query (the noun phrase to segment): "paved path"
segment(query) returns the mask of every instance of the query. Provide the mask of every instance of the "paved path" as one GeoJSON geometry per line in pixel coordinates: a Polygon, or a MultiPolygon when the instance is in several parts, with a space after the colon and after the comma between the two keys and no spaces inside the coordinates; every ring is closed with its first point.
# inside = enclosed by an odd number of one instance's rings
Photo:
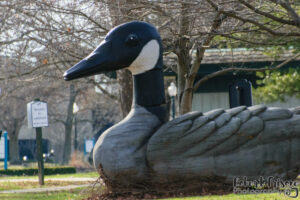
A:
{"type": "MultiPolygon", "coordinates": [[[[10,190],[0,191],[0,193],[30,193],[47,192],[60,191],[73,189],[81,187],[93,187],[95,182],[97,181],[97,178],[46,178],[45,181],[61,181],[80,182],[92,182],[89,184],[74,185],[64,186],[50,187],[36,188],[20,189],[14,190],[10,190]]],[[[38,182],[38,179],[29,178],[27,179],[0,179],[0,183],[7,182],[38,182]]],[[[95,185],[99,185],[99,182],[98,184],[95,185]]]]}
{"type": "Polygon", "coordinates": [[[26,189],[10,190],[0,191],[0,193],[30,193],[47,192],[60,191],[64,190],[68,190],[77,188],[81,187],[85,187],[92,186],[89,184],[86,184],[82,185],[78,185],[62,186],[57,187],[41,188],[34,188],[26,189]]]}

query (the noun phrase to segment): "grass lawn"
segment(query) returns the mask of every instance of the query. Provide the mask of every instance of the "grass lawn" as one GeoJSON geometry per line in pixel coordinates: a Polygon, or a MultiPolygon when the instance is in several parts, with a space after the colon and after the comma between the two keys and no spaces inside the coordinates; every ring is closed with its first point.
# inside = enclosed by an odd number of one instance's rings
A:
{"type": "MultiPolygon", "coordinates": [[[[100,175],[96,172],[88,172],[86,173],[77,173],[73,174],[51,175],[45,175],[45,179],[50,178],[98,178],[99,176],[100,175]]],[[[0,176],[0,180],[18,179],[38,179],[38,177],[36,176],[0,176]]]]}
{"type": "Polygon", "coordinates": [[[50,187],[51,187],[73,185],[94,184],[90,181],[67,181],[63,179],[68,178],[97,178],[99,177],[98,173],[94,172],[90,172],[86,173],[67,174],[59,175],[51,175],[45,176],[45,185],[41,187],[38,183],[38,177],[36,176],[10,176],[0,177],[1,182],[0,183],[0,191],[8,190],[25,189],[31,188],[50,187]],[[29,179],[29,181],[18,181],[16,182],[8,181],[13,179],[29,179]],[[62,179],[60,180],[46,180],[50,178],[51,178],[62,179]]]}
{"type": "Polygon", "coordinates": [[[85,188],[79,188],[67,191],[66,191],[39,193],[29,193],[9,194],[0,194],[0,199],[3,200],[80,200],[89,197],[90,195],[89,191],[86,191],[85,188]]]}
{"type": "MultiPolygon", "coordinates": [[[[0,194],[0,199],[7,200],[41,200],[39,199],[46,200],[77,200],[82,199],[93,196],[93,194],[96,194],[95,191],[99,191],[99,187],[97,187],[93,190],[88,188],[79,188],[66,191],[53,192],[33,193],[8,194],[0,194]]],[[[241,195],[233,194],[221,195],[217,196],[217,195],[206,196],[186,197],[171,198],[161,199],[162,200],[217,200],[288,200],[293,199],[284,195],[284,194],[273,193],[271,194],[259,194],[255,195],[251,194],[241,195]]]]}
{"type": "Polygon", "coordinates": [[[84,173],[80,173],[70,174],[54,175],[48,175],[44,177],[46,178],[98,178],[99,176],[100,175],[96,172],[86,172],[84,173]]]}
{"type": "MultiPolygon", "coordinates": [[[[41,200],[39,199],[46,200],[77,200],[86,198],[92,196],[93,193],[83,188],[74,189],[74,190],[58,192],[36,193],[14,194],[0,194],[0,199],[7,200],[41,200]]],[[[196,197],[174,198],[162,199],[165,200],[291,200],[292,198],[284,196],[283,194],[271,194],[245,195],[227,194],[229,195],[217,196],[208,196],[196,197]]]]}
{"type": "Polygon", "coordinates": [[[294,199],[283,194],[275,193],[271,193],[273,194],[242,194],[244,195],[236,194],[220,195],[218,196],[214,195],[210,196],[206,196],[190,197],[172,198],[168,198],[163,200],[289,200],[294,199]]]}
{"type": "MultiPolygon", "coordinates": [[[[46,200],[78,200],[86,198],[91,196],[92,193],[87,190],[83,188],[74,189],[74,190],[58,192],[36,193],[14,194],[0,194],[0,199],[7,200],[41,200],[39,199],[46,200]]],[[[284,196],[283,194],[270,194],[248,195],[242,195],[228,194],[230,195],[216,196],[211,196],[193,197],[177,198],[173,198],[163,199],[166,200],[291,200],[292,198],[284,196]]]]}
{"type": "MultiPolygon", "coordinates": [[[[35,168],[33,167],[37,168],[38,167],[36,162],[30,162],[25,165],[27,166],[21,165],[12,165],[8,164],[8,169],[18,169],[31,168],[35,168]]],[[[44,163],[44,166],[47,167],[52,167],[61,166],[61,165],[50,163],[44,163]]],[[[2,161],[0,161],[0,169],[3,169],[4,167],[4,162],[2,161]]]]}
{"type": "MultiPolygon", "coordinates": [[[[0,199],[7,200],[36,200],[40,199],[45,200],[77,200],[86,198],[92,196],[94,192],[86,188],[71,189],[73,190],[54,192],[32,193],[8,194],[0,194],[0,199]]],[[[288,197],[283,194],[275,193],[271,194],[250,194],[242,195],[234,194],[220,195],[202,196],[188,197],[168,198],[163,200],[214,200],[254,200],[258,199],[267,200],[289,200],[293,198],[288,197]]],[[[80,181],[76,182],[71,182],[63,181],[64,178],[98,178],[99,176],[97,172],[89,172],[85,173],[68,174],[58,175],[53,175],[45,176],[45,179],[50,178],[62,178],[62,181],[45,181],[45,187],[49,187],[71,185],[77,185],[88,184],[89,182],[80,181]]],[[[0,191],[7,190],[19,189],[34,188],[40,187],[37,182],[30,181],[25,183],[26,182],[0,182],[0,191]]],[[[21,179],[38,179],[37,176],[8,176],[4,177],[0,177],[0,180],[21,179]]]]}

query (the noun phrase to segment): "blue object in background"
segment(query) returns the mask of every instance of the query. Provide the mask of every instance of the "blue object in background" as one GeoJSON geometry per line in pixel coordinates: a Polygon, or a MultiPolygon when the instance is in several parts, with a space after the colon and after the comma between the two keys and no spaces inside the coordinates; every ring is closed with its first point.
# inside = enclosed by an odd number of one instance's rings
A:
{"type": "Polygon", "coordinates": [[[87,155],[86,148],[86,137],[84,140],[84,156],[87,155]]]}
{"type": "Polygon", "coordinates": [[[95,145],[95,138],[91,138],[93,139],[85,139],[84,142],[84,155],[86,155],[92,152],[95,145]],[[87,142],[91,142],[92,140],[92,148],[89,146],[87,146],[87,142]]]}
{"type": "Polygon", "coordinates": [[[5,148],[4,146],[5,150],[4,163],[4,170],[7,170],[8,168],[7,164],[8,160],[8,144],[7,135],[7,131],[4,131],[4,136],[3,134],[4,138],[4,142],[5,146],[4,144],[5,148]]]}

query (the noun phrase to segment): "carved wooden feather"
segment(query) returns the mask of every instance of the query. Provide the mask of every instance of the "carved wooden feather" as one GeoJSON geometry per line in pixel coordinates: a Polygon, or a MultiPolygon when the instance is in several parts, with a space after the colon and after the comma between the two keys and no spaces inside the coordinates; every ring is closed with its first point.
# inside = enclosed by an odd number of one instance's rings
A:
{"type": "Polygon", "coordinates": [[[231,182],[233,177],[238,176],[258,177],[261,176],[277,176],[285,179],[289,178],[293,179],[298,175],[300,164],[300,115],[293,113],[290,109],[276,108],[268,108],[262,105],[247,108],[243,106],[227,110],[219,109],[208,112],[203,114],[199,112],[189,113],[165,124],[153,134],[149,141],[147,149],[147,160],[155,175],[159,179],[167,179],[171,177],[185,178],[190,177],[222,177],[231,182]]]}

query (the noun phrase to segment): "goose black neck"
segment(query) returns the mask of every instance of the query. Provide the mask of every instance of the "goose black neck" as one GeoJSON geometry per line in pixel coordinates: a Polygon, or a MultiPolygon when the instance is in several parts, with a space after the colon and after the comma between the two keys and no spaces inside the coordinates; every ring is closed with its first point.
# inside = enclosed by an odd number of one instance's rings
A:
{"type": "Polygon", "coordinates": [[[133,95],[134,99],[133,100],[133,105],[136,104],[141,106],[145,108],[149,111],[156,115],[161,121],[165,121],[166,115],[165,103],[164,84],[163,77],[163,73],[161,68],[154,68],[154,69],[141,74],[135,75],[133,77],[134,94],[133,95]]]}

